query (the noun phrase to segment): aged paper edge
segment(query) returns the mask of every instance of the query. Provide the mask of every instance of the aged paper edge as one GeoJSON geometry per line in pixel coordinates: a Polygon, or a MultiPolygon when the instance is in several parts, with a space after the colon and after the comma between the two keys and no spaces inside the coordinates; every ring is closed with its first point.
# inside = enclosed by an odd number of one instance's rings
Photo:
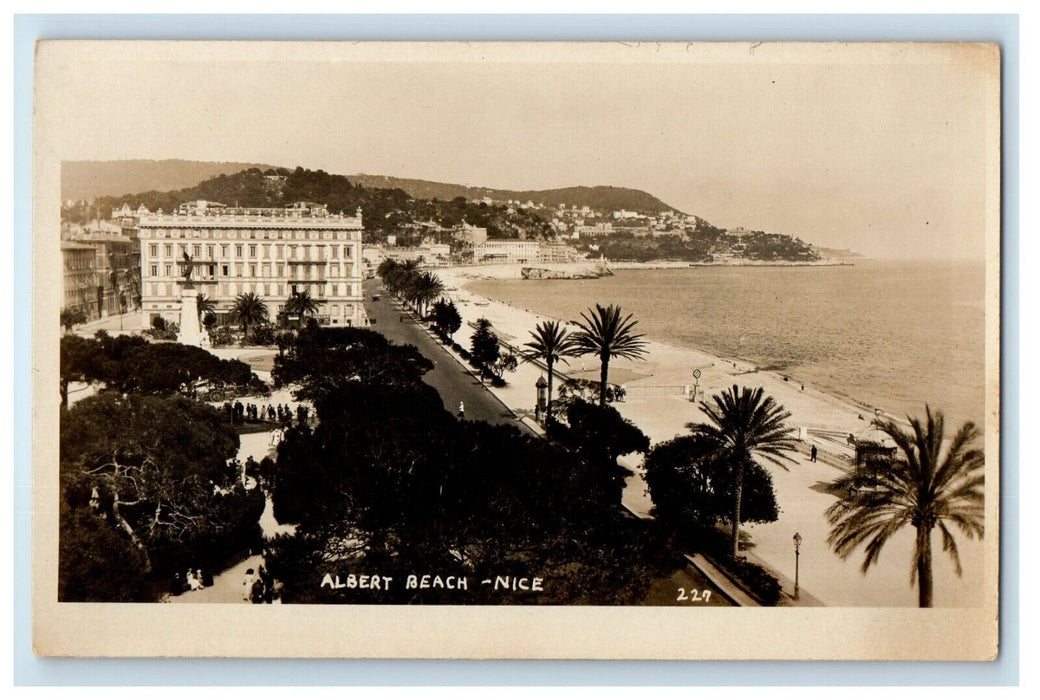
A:
{"type": "Polygon", "coordinates": [[[33,647],[37,655],[117,657],[162,656],[247,657],[680,659],[989,660],[997,656],[999,541],[999,465],[1000,371],[1000,56],[993,44],[760,44],[752,51],[750,43],[705,44],[383,43],[351,44],[292,42],[117,42],[55,42],[38,43],[35,73],[33,245],[33,647]],[[724,62],[966,62],[985,75],[988,133],[986,228],[986,451],[988,468],[985,602],[978,608],[920,610],[863,608],[791,609],[608,608],[594,607],[206,606],[58,604],[57,599],[57,378],[60,294],[59,215],[63,125],[70,114],[61,99],[61,81],[73,80],[76,60],[111,55],[116,49],[124,56],[129,49],[143,60],[221,60],[483,61],[724,62]]]}

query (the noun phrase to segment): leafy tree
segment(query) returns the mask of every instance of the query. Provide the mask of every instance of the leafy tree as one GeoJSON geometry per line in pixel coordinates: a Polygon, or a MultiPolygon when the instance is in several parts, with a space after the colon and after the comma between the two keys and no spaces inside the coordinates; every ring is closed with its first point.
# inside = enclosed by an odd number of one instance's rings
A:
{"type": "Polygon", "coordinates": [[[513,353],[500,354],[498,358],[490,368],[495,381],[501,385],[505,385],[504,377],[505,373],[515,371],[518,365],[518,359],[513,353]]]}
{"type": "Polygon", "coordinates": [[[580,329],[574,336],[577,353],[584,355],[589,354],[598,356],[601,366],[600,391],[600,406],[605,406],[609,364],[612,358],[638,359],[644,357],[646,344],[641,335],[633,332],[634,327],[637,323],[630,314],[622,319],[620,307],[612,305],[605,307],[597,304],[594,310],[590,308],[587,313],[582,313],[582,320],[576,322],[580,329]]]}
{"type": "Polygon", "coordinates": [[[480,375],[482,379],[499,358],[500,352],[498,337],[493,331],[491,323],[485,318],[481,318],[476,322],[477,327],[471,337],[471,353],[474,361],[480,369],[480,375]]]}
{"type": "Polygon", "coordinates": [[[62,308],[60,315],[60,323],[66,332],[71,331],[74,325],[87,322],[86,313],[81,309],[74,309],[62,308]]]}
{"type": "MultiPolygon", "coordinates": [[[[108,553],[119,560],[106,562],[113,568],[130,563],[135,571],[160,578],[191,564],[215,568],[225,564],[229,555],[250,544],[258,533],[256,523],[264,504],[259,491],[248,493],[241,488],[236,465],[231,462],[238,448],[238,436],[217,409],[186,399],[104,393],[84,400],[62,415],[60,435],[60,466],[63,489],[68,505],[76,511],[68,522],[82,524],[82,510],[92,511],[129,544],[130,557],[107,536],[85,535],[82,529],[62,533],[70,542],[93,541],[101,546],[98,556],[108,553]]],[[[79,581],[79,586],[107,586],[106,582],[79,581]]],[[[68,570],[62,575],[66,581],[81,577],[68,570]]],[[[77,559],[66,557],[65,563],[72,566],[77,559]]],[[[91,593],[80,590],[85,599],[93,599],[91,593]]]]}
{"type": "Polygon", "coordinates": [[[236,298],[231,310],[231,316],[234,321],[242,325],[242,333],[247,333],[250,327],[267,322],[269,317],[268,307],[261,297],[252,292],[239,294],[236,298]]]}
{"type": "Polygon", "coordinates": [[[577,349],[575,339],[557,320],[541,321],[531,333],[532,340],[524,344],[522,354],[523,361],[527,362],[540,361],[545,363],[547,368],[547,389],[546,424],[550,422],[552,416],[554,369],[555,364],[561,361],[567,364],[567,358],[574,356],[577,349]]]}
{"type": "Polygon", "coordinates": [[[450,340],[453,335],[461,328],[462,323],[462,319],[454,302],[450,301],[440,300],[433,305],[434,320],[434,324],[440,334],[446,339],[450,340]]]}
{"type": "Polygon", "coordinates": [[[743,521],[741,514],[745,477],[749,467],[761,459],[785,468],[785,462],[794,461],[788,453],[796,449],[786,422],[791,415],[770,396],[765,396],[763,388],[734,387],[712,396],[712,403],[702,401],[701,408],[710,422],[686,425],[694,435],[711,444],[712,459],[723,460],[733,474],[732,554],[735,559],[739,552],[739,523],[743,521]]]}
{"type": "Polygon", "coordinates": [[[658,545],[646,523],[629,519],[589,497],[587,470],[576,453],[548,442],[521,436],[514,428],[473,421],[461,426],[444,408],[435,391],[422,384],[404,388],[368,385],[359,382],[321,400],[316,406],[320,419],[315,430],[291,429],[279,449],[272,488],[277,518],[283,522],[298,522],[297,535],[275,541],[271,569],[286,584],[285,602],[490,603],[517,602],[613,604],[638,602],[646,593],[651,576],[660,566],[653,557],[658,545]],[[414,571],[460,571],[471,578],[468,592],[408,591],[398,587],[358,596],[350,591],[316,590],[312,573],[338,561],[400,577],[414,571]],[[541,571],[552,584],[543,592],[526,598],[519,594],[493,594],[471,582],[502,575],[530,575],[530,571],[541,571]]]}
{"type": "Polygon", "coordinates": [[[864,574],[877,561],[882,550],[892,536],[904,527],[913,527],[916,533],[910,582],[918,585],[919,607],[931,607],[933,602],[932,555],[932,533],[937,527],[941,534],[943,551],[950,555],[958,575],[962,572],[954,527],[970,539],[984,536],[984,453],[972,445],[980,434],[973,423],[967,421],[946,444],[943,414],[926,406],[926,419],[910,418],[910,430],[906,431],[892,421],[881,421],[877,424],[898,446],[897,456],[875,475],[869,488],[853,488],[861,485],[855,473],[837,479],[833,486],[847,495],[826,510],[832,529],[828,541],[844,560],[864,544],[865,556],[861,569],[864,574]]]}
{"type": "MultiPolygon", "coordinates": [[[[714,527],[720,520],[728,520],[732,517],[736,483],[734,473],[726,462],[719,458],[714,441],[693,435],[683,435],[655,446],[645,459],[646,481],[653,499],[655,518],[678,531],[701,530],[714,527]]],[[[775,522],[778,518],[778,508],[770,474],[756,463],[748,464],[744,479],[741,514],[741,522],[775,522]]]]}
{"type": "Polygon", "coordinates": [[[422,375],[433,369],[433,364],[412,345],[400,346],[393,344],[382,335],[371,330],[359,328],[324,328],[316,326],[302,329],[287,347],[287,351],[275,358],[272,374],[276,386],[298,385],[296,396],[317,401],[348,386],[360,382],[398,387],[412,386],[420,382],[422,375]]]}
{"type": "Polygon", "coordinates": [[[236,360],[223,360],[200,348],[174,343],[150,343],[137,336],[121,336],[111,337],[106,334],[98,340],[83,339],[76,336],[64,336],[61,341],[60,366],[62,401],[65,406],[67,402],[67,386],[70,381],[78,381],[102,383],[122,393],[169,394],[182,391],[189,391],[203,381],[230,386],[259,388],[260,382],[246,363],[236,360]]]}
{"type": "Polygon", "coordinates": [[[617,459],[622,455],[637,452],[645,453],[649,448],[649,438],[635,425],[621,416],[616,409],[610,406],[600,406],[583,401],[571,399],[566,402],[567,425],[554,424],[555,428],[550,435],[577,450],[590,468],[589,484],[593,495],[597,500],[614,505],[620,504],[626,477],[631,475],[631,471],[617,463],[617,459]]]}

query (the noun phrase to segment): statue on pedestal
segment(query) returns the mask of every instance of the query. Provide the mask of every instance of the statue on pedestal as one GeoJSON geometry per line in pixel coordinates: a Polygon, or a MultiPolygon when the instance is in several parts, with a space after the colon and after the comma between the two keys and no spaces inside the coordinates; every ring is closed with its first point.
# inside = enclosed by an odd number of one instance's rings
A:
{"type": "Polygon", "coordinates": [[[183,276],[183,287],[181,297],[180,329],[176,341],[182,344],[205,348],[210,346],[209,336],[200,326],[198,315],[197,293],[192,282],[193,265],[192,258],[184,251],[183,256],[185,262],[183,276]]]}

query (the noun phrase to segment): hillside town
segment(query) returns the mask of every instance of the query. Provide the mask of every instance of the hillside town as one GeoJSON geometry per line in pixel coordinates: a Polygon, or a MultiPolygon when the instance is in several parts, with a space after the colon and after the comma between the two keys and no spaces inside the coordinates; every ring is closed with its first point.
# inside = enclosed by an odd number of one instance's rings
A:
{"type": "MultiPolygon", "coordinates": [[[[300,193],[316,173],[298,170],[292,173],[249,171],[215,179],[215,184],[229,189],[228,181],[257,185],[259,207],[200,199],[179,200],[165,211],[161,206],[149,210],[145,195],[125,197],[121,202],[109,197],[90,202],[70,199],[63,204],[62,253],[64,268],[64,307],[72,319],[91,320],[142,308],[145,284],[168,284],[182,267],[181,252],[199,256],[222,298],[231,298],[246,286],[265,296],[282,297],[306,284],[319,300],[340,293],[333,276],[308,277],[319,270],[313,263],[339,263],[340,257],[306,259],[286,265],[281,245],[262,245],[259,257],[222,254],[229,244],[215,248],[216,234],[173,251],[173,243],[159,243],[148,236],[164,237],[197,221],[219,222],[222,230],[258,216],[322,217],[325,222],[350,220],[361,247],[342,260],[359,260],[359,278],[372,278],[383,260],[410,261],[429,267],[499,264],[539,265],[588,261],[595,263],[669,261],[699,264],[808,263],[821,261],[821,251],[795,237],[740,228],[718,229],[699,217],[675,211],[598,210],[581,203],[560,203],[553,208],[530,201],[481,199],[446,202],[413,200],[368,189],[368,200],[378,202],[375,213],[363,218],[361,206],[352,218],[333,211],[329,204],[297,201],[270,207],[287,193],[300,193]],[[379,216],[389,201],[397,202],[379,216]]],[[[347,250],[318,248],[322,254],[346,255],[347,250]]]]}

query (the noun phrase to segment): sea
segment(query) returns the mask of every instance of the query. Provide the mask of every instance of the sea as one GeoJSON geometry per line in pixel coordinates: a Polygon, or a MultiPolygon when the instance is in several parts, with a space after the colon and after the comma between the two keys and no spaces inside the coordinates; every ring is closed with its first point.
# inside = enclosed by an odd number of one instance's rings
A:
{"type": "Polygon", "coordinates": [[[894,416],[923,415],[926,404],[945,413],[948,432],[965,420],[973,420],[981,429],[985,420],[984,384],[985,362],[985,271],[983,262],[953,261],[893,261],[863,260],[851,265],[754,267],[716,266],[664,269],[617,270],[613,276],[592,280],[480,280],[467,285],[473,292],[548,316],[571,321],[593,304],[619,304],[638,321],[637,330],[652,339],[745,361],[871,409],[878,408],[894,416]]]}

